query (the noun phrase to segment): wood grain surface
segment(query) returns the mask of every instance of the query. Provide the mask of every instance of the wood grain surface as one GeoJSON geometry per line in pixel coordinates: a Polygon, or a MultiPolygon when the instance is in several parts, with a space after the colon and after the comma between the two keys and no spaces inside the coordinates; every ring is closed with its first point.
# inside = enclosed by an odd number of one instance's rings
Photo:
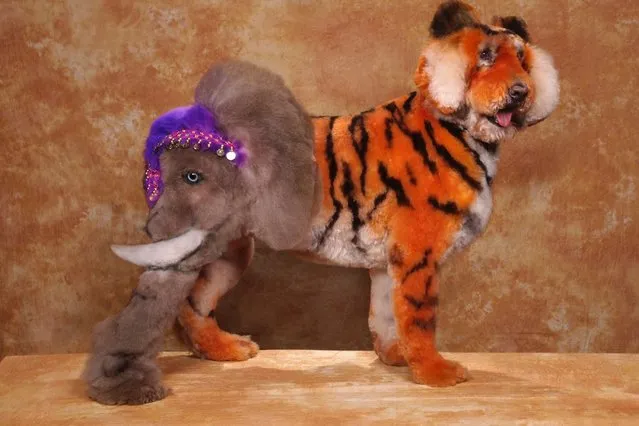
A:
{"type": "Polygon", "coordinates": [[[87,399],[80,377],[86,354],[7,357],[0,364],[0,425],[62,424],[125,425],[173,424],[197,425],[202,424],[448,424],[639,424],[639,354],[537,354],[457,353],[448,355],[453,359],[460,361],[471,370],[472,380],[452,388],[439,389],[416,385],[410,382],[407,368],[387,367],[380,363],[372,352],[336,351],[263,351],[254,359],[240,363],[221,363],[199,360],[182,353],[164,353],[159,361],[172,394],[162,401],[142,406],[103,406],[87,399]]]}

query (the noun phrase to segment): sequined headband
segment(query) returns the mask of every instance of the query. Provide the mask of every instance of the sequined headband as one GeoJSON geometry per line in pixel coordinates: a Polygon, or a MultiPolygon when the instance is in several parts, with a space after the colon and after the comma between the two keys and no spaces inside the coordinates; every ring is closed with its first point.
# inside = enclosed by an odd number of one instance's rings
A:
{"type": "Polygon", "coordinates": [[[143,185],[148,206],[152,208],[160,197],[164,189],[160,164],[160,157],[163,152],[178,149],[192,149],[196,151],[215,153],[219,157],[238,167],[244,164],[247,157],[245,149],[240,141],[228,139],[217,130],[212,114],[202,104],[193,106],[176,108],[160,116],[152,125],[147,141],[144,155],[146,163],[143,185]]]}

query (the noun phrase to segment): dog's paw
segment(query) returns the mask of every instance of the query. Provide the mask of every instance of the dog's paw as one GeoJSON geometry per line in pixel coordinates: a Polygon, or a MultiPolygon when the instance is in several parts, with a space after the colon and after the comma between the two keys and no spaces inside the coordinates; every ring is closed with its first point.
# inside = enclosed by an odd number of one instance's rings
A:
{"type": "Polygon", "coordinates": [[[452,386],[468,380],[469,376],[467,369],[460,364],[456,362],[441,358],[434,361],[430,360],[426,362],[416,363],[410,365],[413,379],[416,383],[437,387],[441,387],[452,386]]]}
{"type": "Polygon", "coordinates": [[[200,338],[197,343],[193,343],[191,348],[195,355],[205,359],[217,361],[244,361],[256,356],[259,350],[257,343],[253,342],[249,336],[242,336],[221,331],[218,331],[215,336],[206,336],[210,339],[204,338],[200,338]]]}
{"type": "Polygon", "coordinates": [[[87,394],[90,398],[102,404],[109,405],[136,405],[149,403],[165,398],[170,391],[161,384],[161,373],[158,367],[150,360],[146,360],[123,354],[110,354],[100,357],[93,356],[89,361],[84,375],[88,386],[87,394]]]}

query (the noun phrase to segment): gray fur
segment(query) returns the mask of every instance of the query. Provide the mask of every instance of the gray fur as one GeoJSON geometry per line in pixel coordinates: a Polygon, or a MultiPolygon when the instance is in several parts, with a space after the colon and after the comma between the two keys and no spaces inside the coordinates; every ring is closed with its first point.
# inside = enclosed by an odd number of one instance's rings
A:
{"type": "Polygon", "coordinates": [[[166,151],[161,158],[165,187],[164,193],[149,215],[147,230],[154,241],[173,237],[193,227],[211,231],[207,249],[179,265],[181,269],[199,267],[219,256],[229,241],[251,234],[275,250],[291,249],[300,244],[308,236],[316,197],[320,193],[313,155],[313,129],[310,119],[279,76],[245,62],[228,62],[212,67],[203,78],[196,89],[195,100],[211,110],[224,133],[243,142],[248,147],[249,159],[243,167],[237,168],[213,155],[186,150],[166,151]],[[204,175],[204,182],[191,187],[181,179],[184,170],[196,170],[204,175]]]}
{"type": "Polygon", "coordinates": [[[117,315],[106,319],[97,325],[94,331],[94,339],[92,353],[85,367],[84,378],[88,385],[88,396],[101,403],[110,405],[121,404],[143,404],[164,398],[168,394],[161,382],[161,373],[155,361],[157,355],[161,349],[164,336],[164,330],[174,322],[179,306],[187,297],[197,277],[197,273],[193,272],[188,273],[173,271],[147,271],[141,275],[139,284],[125,309],[117,315]]]}
{"type": "Polygon", "coordinates": [[[317,183],[313,152],[313,128],[309,117],[280,78],[272,73],[251,64],[240,62],[228,62],[212,67],[198,85],[194,99],[211,110],[222,130],[229,136],[242,141],[248,149],[249,157],[245,165],[238,168],[213,153],[196,152],[191,149],[176,149],[162,153],[161,162],[165,190],[149,214],[146,229],[153,241],[168,239],[194,228],[208,231],[208,237],[200,248],[169,270],[148,271],[141,275],[139,285],[128,305],[121,313],[102,322],[95,328],[93,352],[87,363],[84,376],[88,384],[88,396],[103,404],[140,404],[161,399],[167,395],[155,359],[161,347],[164,330],[175,321],[180,304],[186,299],[196,280],[198,270],[223,255],[231,242],[246,236],[254,236],[274,249],[291,249],[300,244],[309,235],[316,199],[321,193],[317,183]],[[188,170],[199,171],[205,178],[197,185],[188,185],[181,176],[188,170]]]}

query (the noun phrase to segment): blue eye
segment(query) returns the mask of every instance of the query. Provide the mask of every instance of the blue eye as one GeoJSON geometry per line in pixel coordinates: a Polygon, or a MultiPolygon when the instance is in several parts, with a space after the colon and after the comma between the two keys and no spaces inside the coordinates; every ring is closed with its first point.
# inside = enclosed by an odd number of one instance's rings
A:
{"type": "Polygon", "coordinates": [[[200,173],[193,171],[187,171],[183,176],[185,182],[191,185],[194,185],[200,183],[202,179],[202,177],[200,173]]]}

